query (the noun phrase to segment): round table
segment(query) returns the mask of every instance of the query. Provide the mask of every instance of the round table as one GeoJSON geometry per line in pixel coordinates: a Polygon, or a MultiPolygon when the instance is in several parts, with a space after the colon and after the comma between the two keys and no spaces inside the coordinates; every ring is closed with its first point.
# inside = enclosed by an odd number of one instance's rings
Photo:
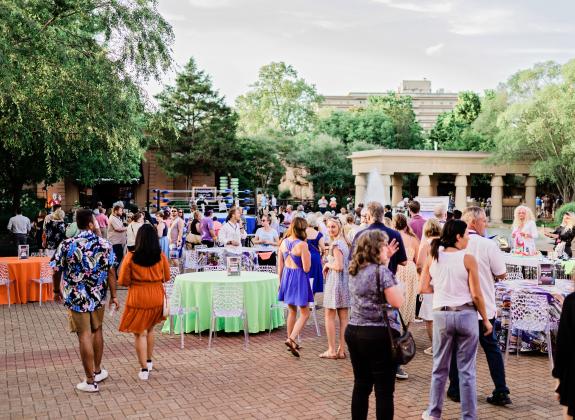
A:
{"type": "MultiPolygon", "coordinates": [[[[556,280],[556,285],[538,285],[537,281],[525,280],[512,280],[508,281],[503,281],[496,284],[496,302],[499,315],[495,326],[500,348],[505,351],[509,318],[509,311],[511,303],[511,293],[532,293],[546,295],[549,305],[550,319],[551,325],[558,325],[564,298],[574,291],[574,282],[570,280],[556,280]]],[[[547,351],[546,346],[545,334],[541,332],[521,331],[521,350],[526,351],[547,351]]],[[[517,332],[514,328],[510,342],[510,352],[516,350],[517,336],[517,332]]]]}
{"type": "MultiPolygon", "coordinates": [[[[31,257],[27,259],[18,259],[18,257],[1,257],[0,262],[8,265],[9,277],[13,281],[10,286],[10,303],[26,303],[32,301],[39,301],[39,284],[31,280],[40,278],[40,268],[42,263],[46,263],[50,261],[50,257],[31,257]]],[[[53,301],[52,284],[43,284],[42,301],[53,301]]],[[[7,293],[7,288],[2,286],[0,289],[0,304],[8,304],[7,293]]]]}
{"type": "MultiPolygon", "coordinates": [[[[270,323],[270,305],[278,303],[277,297],[278,291],[278,274],[260,272],[242,271],[240,276],[228,276],[226,271],[213,271],[188,273],[177,276],[175,280],[174,293],[179,290],[181,294],[181,306],[185,308],[195,306],[199,308],[200,323],[200,331],[209,330],[210,324],[212,296],[212,287],[213,283],[224,284],[242,284],[244,292],[244,301],[247,314],[249,334],[268,330],[270,323]]],[[[216,323],[216,331],[235,332],[243,331],[243,324],[240,318],[219,318],[216,323]]],[[[184,314],[184,333],[195,332],[195,313],[184,314]]],[[[272,315],[272,329],[284,325],[283,310],[273,310],[272,315]]],[[[180,333],[180,322],[176,315],[173,320],[175,333],[180,333]]],[[[162,332],[169,332],[169,319],[163,326],[162,332]]]]}

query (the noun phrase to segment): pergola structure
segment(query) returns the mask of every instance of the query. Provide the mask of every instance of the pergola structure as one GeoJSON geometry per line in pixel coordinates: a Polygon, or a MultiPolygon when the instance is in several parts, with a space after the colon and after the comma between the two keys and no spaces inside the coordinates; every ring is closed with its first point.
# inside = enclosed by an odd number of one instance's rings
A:
{"type": "Polygon", "coordinates": [[[418,183],[418,196],[423,197],[437,196],[437,179],[436,174],[455,174],[455,207],[460,210],[467,206],[468,178],[471,174],[491,174],[491,220],[497,223],[502,221],[503,215],[503,189],[504,185],[503,176],[508,174],[525,175],[525,189],[524,202],[535,212],[536,188],[536,178],[532,175],[531,162],[519,162],[511,164],[499,165],[492,164],[488,160],[493,156],[489,153],[480,152],[379,149],[352,153],[350,157],[352,161],[352,172],[355,177],[355,203],[363,202],[366,191],[368,174],[375,169],[381,176],[384,187],[393,189],[391,195],[393,204],[398,203],[402,198],[402,189],[403,185],[402,174],[411,173],[419,174],[418,183]]]}

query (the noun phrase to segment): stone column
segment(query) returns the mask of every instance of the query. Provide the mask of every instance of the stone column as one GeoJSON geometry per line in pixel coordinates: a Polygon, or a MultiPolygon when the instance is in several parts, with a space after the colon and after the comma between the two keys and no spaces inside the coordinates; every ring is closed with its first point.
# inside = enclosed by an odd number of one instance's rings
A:
{"type": "Polygon", "coordinates": [[[430,181],[431,185],[430,184],[431,192],[431,196],[438,196],[438,191],[437,193],[438,187],[438,179],[439,175],[436,174],[430,177],[430,181]]]}
{"type": "Polygon", "coordinates": [[[392,177],[392,190],[391,203],[392,207],[397,205],[403,198],[403,190],[402,192],[403,184],[403,179],[401,174],[394,174],[392,177]]]}
{"type": "Polygon", "coordinates": [[[392,183],[391,175],[389,174],[382,174],[381,176],[382,182],[384,189],[384,195],[381,199],[381,203],[382,202],[386,204],[391,204],[390,202],[391,200],[390,191],[392,183]]]}
{"type": "Polygon", "coordinates": [[[491,211],[490,215],[491,219],[491,222],[498,223],[502,223],[503,213],[503,185],[504,187],[503,177],[500,175],[493,175],[491,182],[492,191],[491,192],[491,211]]]}
{"type": "Polygon", "coordinates": [[[455,208],[461,211],[467,206],[467,192],[468,182],[466,174],[457,174],[455,180],[455,208]]]}
{"type": "Polygon", "coordinates": [[[525,182],[525,202],[527,206],[531,209],[534,215],[536,214],[536,187],[537,183],[536,177],[532,176],[527,176],[525,182]]]}
{"type": "Polygon", "coordinates": [[[355,204],[356,208],[359,203],[363,203],[364,201],[366,190],[367,183],[366,180],[366,175],[362,173],[355,175],[355,204]]]}
{"type": "Polygon", "coordinates": [[[432,195],[431,183],[430,174],[420,174],[418,180],[417,184],[418,186],[418,196],[421,197],[431,197],[432,195]]]}

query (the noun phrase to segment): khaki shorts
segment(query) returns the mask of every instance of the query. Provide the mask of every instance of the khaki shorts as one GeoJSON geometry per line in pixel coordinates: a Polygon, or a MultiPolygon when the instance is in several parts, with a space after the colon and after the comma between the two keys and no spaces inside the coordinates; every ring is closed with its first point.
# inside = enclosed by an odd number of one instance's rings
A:
{"type": "Polygon", "coordinates": [[[99,308],[92,312],[78,312],[70,310],[68,315],[70,332],[80,334],[89,331],[93,332],[101,328],[103,322],[105,311],[105,307],[103,306],[99,308]]]}

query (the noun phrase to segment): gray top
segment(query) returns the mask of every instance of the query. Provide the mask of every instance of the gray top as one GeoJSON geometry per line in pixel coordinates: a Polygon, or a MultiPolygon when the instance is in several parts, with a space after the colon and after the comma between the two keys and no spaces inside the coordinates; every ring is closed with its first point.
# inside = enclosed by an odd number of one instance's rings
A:
{"type": "MultiPolygon", "coordinates": [[[[376,264],[370,264],[359,270],[357,274],[349,277],[349,285],[351,297],[351,312],[349,324],[359,326],[387,326],[383,318],[382,311],[382,297],[377,294],[376,264]]],[[[398,284],[394,274],[386,267],[380,264],[380,276],[381,292],[384,302],[385,298],[383,294],[384,289],[394,286],[398,284]]],[[[397,319],[396,311],[388,310],[388,316],[393,328],[400,330],[399,323],[397,319]]]]}

